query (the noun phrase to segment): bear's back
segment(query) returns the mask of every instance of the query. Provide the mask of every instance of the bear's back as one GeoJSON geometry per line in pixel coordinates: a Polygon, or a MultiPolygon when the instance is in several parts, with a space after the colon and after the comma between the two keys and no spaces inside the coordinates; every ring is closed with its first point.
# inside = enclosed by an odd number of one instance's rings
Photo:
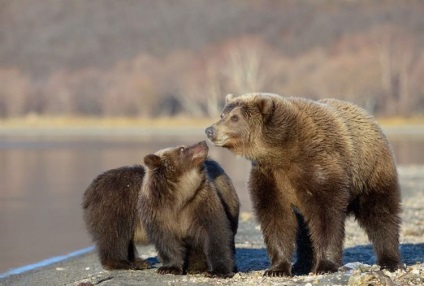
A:
{"type": "Polygon", "coordinates": [[[83,204],[83,209],[87,208],[90,204],[105,203],[114,203],[114,197],[125,198],[131,199],[137,196],[137,194],[142,184],[145,172],[144,167],[140,165],[136,165],[132,166],[126,166],[106,171],[95,178],[84,193],[83,204]]]}
{"type": "Polygon", "coordinates": [[[214,185],[218,193],[220,199],[223,205],[228,218],[230,220],[233,231],[236,231],[238,226],[239,207],[239,200],[236,192],[231,180],[222,168],[216,161],[210,159],[206,159],[205,163],[208,179],[210,183],[214,185]]]}
{"type": "Polygon", "coordinates": [[[319,102],[327,106],[334,113],[338,126],[347,137],[347,143],[349,146],[351,154],[349,159],[351,163],[351,171],[354,184],[360,188],[364,188],[373,177],[383,179],[385,175],[392,176],[396,175],[396,168],[391,149],[387,139],[379,126],[373,117],[361,108],[351,103],[334,99],[324,99],[319,102]]]}
{"type": "Polygon", "coordinates": [[[134,227],[136,214],[136,206],[138,198],[138,194],[144,177],[145,171],[143,166],[136,165],[129,167],[123,167],[109,170],[99,175],[94,179],[85,192],[83,198],[82,206],[84,210],[84,216],[89,232],[94,235],[95,240],[103,234],[108,236],[111,229],[126,229],[134,227]]]}

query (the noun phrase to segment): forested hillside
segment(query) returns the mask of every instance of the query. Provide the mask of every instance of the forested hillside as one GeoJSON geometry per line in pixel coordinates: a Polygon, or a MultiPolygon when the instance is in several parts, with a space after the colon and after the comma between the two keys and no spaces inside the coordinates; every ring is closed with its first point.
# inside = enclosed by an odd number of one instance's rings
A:
{"type": "Polygon", "coordinates": [[[55,115],[134,116],[171,116],[179,114],[194,116],[216,115],[222,107],[224,97],[227,93],[240,94],[245,92],[262,91],[312,98],[334,97],[355,102],[377,115],[411,115],[424,112],[424,1],[416,0],[324,0],[320,1],[298,0],[154,0],[130,0],[126,1],[106,0],[0,0],[0,117],[24,116],[28,114],[55,115]]]}

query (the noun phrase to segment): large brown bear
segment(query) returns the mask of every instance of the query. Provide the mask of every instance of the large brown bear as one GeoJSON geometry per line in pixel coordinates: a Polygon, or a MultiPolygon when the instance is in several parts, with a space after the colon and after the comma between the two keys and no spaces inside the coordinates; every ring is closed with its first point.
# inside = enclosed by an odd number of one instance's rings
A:
{"type": "Polygon", "coordinates": [[[138,257],[137,250],[135,244],[148,244],[147,236],[138,216],[137,207],[138,196],[140,191],[145,173],[144,167],[139,165],[134,166],[127,166],[109,170],[99,175],[93,180],[84,193],[82,206],[84,222],[96,245],[100,261],[103,267],[110,270],[115,269],[145,269],[149,267],[149,263],[138,257]]]}
{"type": "Polygon", "coordinates": [[[271,268],[264,273],[269,276],[291,275],[291,261],[298,229],[298,244],[306,241],[306,246],[298,245],[299,254],[294,271],[322,273],[337,271],[342,261],[345,218],[352,213],[373,244],[379,266],[394,271],[400,266],[399,242],[400,213],[400,192],[395,162],[388,141],[373,118],[360,108],[348,102],[330,99],[315,101],[299,98],[288,98],[270,94],[255,93],[233,98],[228,95],[221,119],[206,130],[207,137],[216,145],[227,148],[236,154],[241,155],[252,161],[249,188],[254,209],[261,226],[271,263],[271,268]],[[299,228],[295,216],[301,219],[299,228]],[[313,244],[308,249],[308,242],[313,244]]]}
{"type": "Polygon", "coordinates": [[[208,273],[207,276],[228,277],[233,276],[236,270],[235,261],[235,243],[234,238],[237,231],[239,211],[239,199],[230,179],[216,161],[207,158],[208,152],[208,147],[204,141],[190,146],[181,146],[165,149],[144,157],[146,172],[139,198],[139,212],[150,241],[154,243],[163,265],[157,271],[161,274],[208,273]]]}

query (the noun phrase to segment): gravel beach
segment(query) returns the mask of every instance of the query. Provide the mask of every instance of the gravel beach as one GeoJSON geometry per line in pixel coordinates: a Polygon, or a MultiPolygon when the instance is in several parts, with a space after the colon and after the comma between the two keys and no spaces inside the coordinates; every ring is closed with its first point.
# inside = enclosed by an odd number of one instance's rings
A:
{"type": "Polygon", "coordinates": [[[0,279],[0,285],[131,285],[301,285],[424,285],[424,166],[403,166],[398,168],[402,189],[403,203],[401,239],[401,254],[407,269],[392,273],[385,271],[381,271],[375,263],[375,257],[371,246],[366,236],[353,219],[349,219],[346,225],[346,233],[344,257],[344,264],[337,273],[324,275],[310,275],[279,278],[270,278],[262,276],[269,263],[259,226],[251,213],[242,213],[240,217],[240,225],[236,239],[238,272],[232,279],[219,279],[207,278],[201,275],[190,275],[178,276],[157,274],[156,269],[159,265],[154,248],[150,246],[138,247],[139,254],[153,263],[153,268],[143,271],[109,271],[103,270],[97,259],[96,253],[92,252],[31,271],[16,275],[11,275],[0,279]]]}

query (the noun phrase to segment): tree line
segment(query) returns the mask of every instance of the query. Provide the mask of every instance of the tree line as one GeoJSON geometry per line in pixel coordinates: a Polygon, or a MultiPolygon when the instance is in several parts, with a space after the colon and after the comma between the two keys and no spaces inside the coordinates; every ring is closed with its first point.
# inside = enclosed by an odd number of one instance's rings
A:
{"type": "Polygon", "coordinates": [[[43,115],[135,116],[146,117],[184,115],[195,116],[216,116],[222,107],[225,95],[260,91],[317,99],[329,97],[344,99],[357,103],[376,115],[409,115],[422,113],[424,109],[424,35],[422,35],[424,4],[419,1],[319,1],[262,1],[207,1],[185,0],[177,5],[171,0],[151,1],[135,1],[116,6],[116,1],[36,1],[40,8],[33,10],[26,0],[0,2],[1,44],[0,54],[0,117],[17,117],[35,113],[43,115]]]}

